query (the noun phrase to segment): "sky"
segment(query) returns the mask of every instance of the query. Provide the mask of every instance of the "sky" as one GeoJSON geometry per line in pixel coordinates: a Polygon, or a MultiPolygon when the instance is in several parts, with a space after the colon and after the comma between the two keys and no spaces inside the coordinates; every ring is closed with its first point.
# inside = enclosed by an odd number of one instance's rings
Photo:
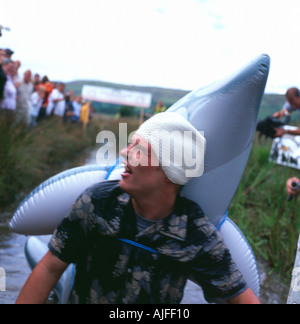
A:
{"type": "Polygon", "coordinates": [[[267,53],[271,58],[271,69],[266,92],[271,93],[285,93],[287,88],[300,85],[300,66],[299,62],[300,36],[300,0],[294,0],[63,0],[0,0],[0,25],[11,27],[11,32],[4,31],[0,41],[0,48],[10,48],[15,51],[13,59],[22,61],[21,74],[29,68],[34,73],[46,75],[52,80],[65,82],[84,79],[97,80],[134,85],[146,85],[189,90],[193,90],[218,80],[236,71],[260,54],[267,53]]]}

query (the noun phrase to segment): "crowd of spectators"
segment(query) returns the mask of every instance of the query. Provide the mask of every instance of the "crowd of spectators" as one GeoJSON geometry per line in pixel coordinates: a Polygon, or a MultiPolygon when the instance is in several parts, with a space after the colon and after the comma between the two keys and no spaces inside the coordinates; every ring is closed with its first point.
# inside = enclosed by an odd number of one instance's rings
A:
{"type": "Polygon", "coordinates": [[[87,121],[91,118],[92,110],[90,103],[84,103],[80,95],[75,96],[73,91],[65,92],[65,83],[51,82],[46,75],[41,79],[39,74],[32,75],[31,70],[26,70],[21,78],[19,71],[21,65],[20,61],[11,59],[14,53],[11,49],[0,49],[0,119],[6,119],[7,122],[14,122],[25,125],[28,129],[36,127],[39,121],[45,119],[49,116],[55,116],[62,121],[66,123],[81,123],[86,127],[87,121]],[[88,119],[85,115],[88,108],[88,119]]]}

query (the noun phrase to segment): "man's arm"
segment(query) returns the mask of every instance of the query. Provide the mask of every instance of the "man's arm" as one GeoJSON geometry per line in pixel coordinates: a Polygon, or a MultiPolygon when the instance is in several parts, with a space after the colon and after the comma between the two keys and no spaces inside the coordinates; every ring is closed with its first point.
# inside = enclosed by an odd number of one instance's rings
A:
{"type": "Polygon", "coordinates": [[[283,106],[281,111],[279,111],[273,114],[273,117],[280,119],[282,119],[286,116],[291,116],[294,110],[295,110],[287,101],[283,106]]]}
{"type": "Polygon", "coordinates": [[[273,114],[273,117],[276,118],[281,119],[288,113],[286,109],[282,109],[282,110],[273,114]]]}
{"type": "Polygon", "coordinates": [[[298,136],[300,135],[300,128],[299,128],[296,130],[287,130],[280,128],[275,128],[276,132],[275,137],[280,137],[284,135],[284,134],[288,134],[298,136]]]}
{"type": "Polygon", "coordinates": [[[57,258],[50,250],[35,268],[22,289],[18,298],[15,304],[45,304],[50,294],[53,289],[68,266],[68,265],[57,258]]]}
{"type": "Polygon", "coordinates": [[[232,299],[227,302],[230,304],[261,304],[260,300],[257,297],[252,290],[248,288],[248,289],[244,291],[244,292],[232,299]]]}

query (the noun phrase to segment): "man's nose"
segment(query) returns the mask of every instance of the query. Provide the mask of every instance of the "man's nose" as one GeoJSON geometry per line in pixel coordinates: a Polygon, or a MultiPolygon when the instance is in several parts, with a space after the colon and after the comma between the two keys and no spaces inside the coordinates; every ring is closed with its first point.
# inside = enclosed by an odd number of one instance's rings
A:
{"type": "Polygon", "coordinates": [[[129,146],[127,147],[122,149],[120,153],[122,157],[123,156],[125,158],[127,158],[129,154],[129,146]]]}

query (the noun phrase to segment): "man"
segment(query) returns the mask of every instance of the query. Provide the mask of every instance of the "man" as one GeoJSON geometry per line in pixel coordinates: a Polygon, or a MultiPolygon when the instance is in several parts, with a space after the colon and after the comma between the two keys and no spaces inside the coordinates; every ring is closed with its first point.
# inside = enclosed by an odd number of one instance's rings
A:
{"type": "Polygon", "coordinates": [[[44,100],[45,99],[46,91],[45,87],[40,86],[37,91],[33,92],[31,96],[30,97],[30,102],[29,121],[28,128],[29,130],[32,126],[34,129],[37,125],[37,119],[44,100]]]}
{"type": "Polygon", "coordinates": [[[32,94],[34,88],[32,80],[32,74],[30,70],[26,70],[24,74],[23,80],[17,89],[17,114],[16,119],[17,123],[22,123],[26,125],[30,124],[29,123],[30,109],[30,98],[32,94]]]}
{"type": "Polygon", "coordinates": [[[177,113],[166,113],[156,115],[144,123],[132,138],[131,144],[120,152],[125,158],[125,167],[121,181],[110,181],[101,183],[87,190],[78,200],[71,211],[54,234],[49,244],[50,250],[41,262],[34,270],[20,294],[17,303],[33,303],[44,302],[69,263],[76,263],[76,276],[71,299],[72,303],[82,303],[141,304],[145,303],[172,304],[180,303],[188,277],[202,286],[206,298],[209,302],[260,303],[253,292],[248,288],[216,229],[203,214],[200,206],[180,196],[180,189],[191,179],[186,175],[200,176],[203,171],[205,138],[193,126],[177,113]],[[179,163],[184,151],[184,155],[191,152],[201,161],[193,166],[185,155],[184,164],[179,163]],[[164,141],[169,142],[169,147],[164,146],[164,141]],[[167,135],[172,134],[172,141],[167,135]],[[189,134],[194,136],[181,136],[189,134]]]}
{"type": "Polygon", "coordinates": [[[49,97],[49,101],[47,109],[47,115],[52,115],[57,116],[62,118],[64,116],[65,112],[65,84],[63,83],[59,83],[56,88],[52,91],[49,97]]]}
{"type": "Polygon", "coordinates": [[[283,136],[285,134],[300,135],[300,129],[292,131],[290,130],[285,130],[279,127],[289,124],[291,120],[291,116],[294,111],[300,109],[300,93],[299,89],[295,88],[290,88],[286,93],[286,99],[287,101],[283,107],[281,111],[274,113],[273,117],[268,117],[258,123],[256,130],[260,132],[260,136],[264,135],[271,138],[283,136]]]}
{"type": "Polygon", "coordinates": [[[298,88],[293,87],[293,88],[288,89],[286,93],[286,99],[287,101],[280,112],[277,112],[272,116],[276,118],[282,119],[285,117],[286,117],[286,121],[289,122],[291,114],[296,110],[300,109],[300,92],[298,88]]]}

